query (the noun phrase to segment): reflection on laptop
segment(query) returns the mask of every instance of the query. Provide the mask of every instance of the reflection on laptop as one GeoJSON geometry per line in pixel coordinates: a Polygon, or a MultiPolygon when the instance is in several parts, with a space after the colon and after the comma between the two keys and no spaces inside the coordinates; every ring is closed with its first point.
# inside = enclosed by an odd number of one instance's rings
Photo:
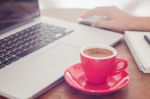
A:
{"type": "Polygon", "coordinates": [[[63,74],[64,69],[70,65],[74,63],[79,62],[79,47],[86,44],[92,43],[96,43],[112,45],[118,42],[122,37],[122,35],[109,31],[91,28],[85,26],[54,19],[45,17],[40,17],[40,13],[38,4],[38,0],[1,0],[0,3],[0,62],[0,95],[10,98],[32,98],[36,97],[54,85],[60,81],[63,74]]]}

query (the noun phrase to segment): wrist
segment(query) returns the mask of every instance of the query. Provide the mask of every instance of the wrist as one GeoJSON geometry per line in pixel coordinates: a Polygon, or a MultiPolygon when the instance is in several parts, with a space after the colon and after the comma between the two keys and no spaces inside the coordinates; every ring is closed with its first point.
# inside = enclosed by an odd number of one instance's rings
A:
{"type": "Polygon", "coordinates": [[[132,16],[130,23],[129,21],[130,26],[129,24],[129,30],[132,31],[150,31],[150,17],[142,17],[136,16],[132,16]]]}

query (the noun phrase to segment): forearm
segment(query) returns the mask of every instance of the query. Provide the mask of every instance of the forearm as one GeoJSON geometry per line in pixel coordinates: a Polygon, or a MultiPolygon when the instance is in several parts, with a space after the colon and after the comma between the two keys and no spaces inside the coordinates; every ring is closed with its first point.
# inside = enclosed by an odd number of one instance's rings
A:
{"type": "Polygon", "coordinates": [[[132,23],[129,22],[130,25],[131,23],[129,30],[133,31],[131,30],[138,31],[150,31],[150,17],[138,17],[136,16],[132,19],[134,20],[130,22],[132,23]]]}

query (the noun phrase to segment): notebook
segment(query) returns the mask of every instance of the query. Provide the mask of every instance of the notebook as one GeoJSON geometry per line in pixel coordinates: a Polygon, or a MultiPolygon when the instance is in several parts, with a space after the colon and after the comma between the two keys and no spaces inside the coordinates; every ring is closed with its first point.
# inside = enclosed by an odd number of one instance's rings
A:
{"type": "Polygon", "coordinates": [[[150,73],[150,46],[146,40],[144,39],[144,35],[146,35],[150,36],[150,32],[144,32],[130,31],[126,31],[124,37],[125,40],[135,60],[140,70],[144,72],[145,73],[150,73]]]}

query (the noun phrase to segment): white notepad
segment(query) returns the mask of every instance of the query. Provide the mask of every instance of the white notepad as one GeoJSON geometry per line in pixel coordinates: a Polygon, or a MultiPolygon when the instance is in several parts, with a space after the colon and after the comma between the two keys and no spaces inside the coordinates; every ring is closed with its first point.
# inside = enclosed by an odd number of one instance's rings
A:
{"type": "Polygon", "coordinates": [[[130,31],[126,31],[124,37],[125,40],[133,56],[139,67],[139,69],[145,73],[150,73],[150,46],[146,41],[144,38],[144,35],[146,35],[150,36],[150,32],[144,32],[130,31]]]}

